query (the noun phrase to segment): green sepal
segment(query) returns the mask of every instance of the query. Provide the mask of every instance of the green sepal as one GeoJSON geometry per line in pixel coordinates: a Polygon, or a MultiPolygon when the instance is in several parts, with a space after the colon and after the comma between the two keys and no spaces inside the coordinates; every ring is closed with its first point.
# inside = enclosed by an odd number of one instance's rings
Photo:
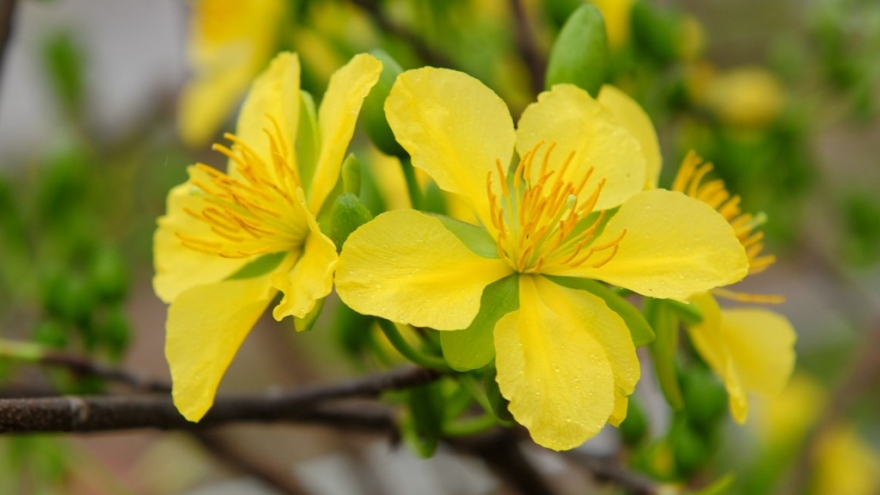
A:
{"type": "Polygon", "coordinates": [[[296,142],[296,150],[297,164],[301,183],[306,193],[310,192],[313,177],[320,152],[320,140],[316,108],[312,95],[305,91],[300,91],[300,103],[296,142]]]}
{"type": "Polygon", "coordinates": [[[554,44],[549,57],[545,80],[545,88],[550,89],[557,84],[569,83],[578,86],[595,97],[607,77],[609,60],[605,22],[599,10],[591,4],[583,4],[572,13],[562,28],[554,44]]]}
{"type": "Polygon", "coordinates": [[[458,331],[448,331],[440,332],[440,340],[444,358],[455,371],[466,371],[481,368],[491,362],[495,358],[494,337],[494,329],[498,320],[506,314],[517,309],[519,305],[518,296],[518,276],[512,275],[491,283],[484,289],[481,299],[479,312],[468,328],[458,331]]]}
{"type": "Polygon", "coordinates": [[[231,275],[226,278],[226,280],[238,280],[258,277],[270,273],[278,267],[289,252],[279,252],[264,255],[249,263],[231,275]]]}
{"type": "Polygon", "coordinates": [[[678,380],[675,360],[678,347],[678,321],[664,300],[645,298],[645,313],[647,318],[651,323],[656,333],[656,338],[649,347],[653,359],[656,375],[662,391],[667,401],[674,410],[681,410],[684,406],[681,389],[678,380]]]}
{"type": "Polygon", "coordinates": [[[342,185],[343,183],[342,192],[345,193],[350,193],[356,196],[360,196],[362,180],[362,168],[360,163],[355,156],[354,153],[350,153],[343,162],[341,169],[342,185]]]}
{"type": "Polygon", "coordinates": [[[349,235],[362,225],[369,221],[373,218],[367,207],[360,201],[358,197],[351,193],[343,193],[338,196],[334,202],[330,214],[330,221],[329,236],[336,246],[338,252],[341,251],[343,245],[349,235]]]}
{"type": "Polygon", "coordinates": [[[444,215],[434,215],[447,229],[451,233],[464,243],[471,251],[480,256],[487,258],[498,258],[498,250],[496,242],[488,233],[485,229],[444,215]]]}
{"type": "Polygon", "coordinates": [[[625,299],[598,281],[589,279],[557,276],[547,276],[547,278],[562,286],[588,292],[602,299],[610,309],[619,315],[624,321],[631,334],[632,339],[635,346],[641,346],[651,343],[655,338],[654,330],[639,310],[625,299]]]}
{"type": "Polygon", "coordinates": [[[679,319],[686,325],[695,325],[699,324],[703,321],[703,317],[702,313],[696,305],[691,303],[685,303],[673,300],[666,300],[665,303],[674,314],[679,319]]]}
{"type": "Polygon", "coordinates": [[[494,366],[490,373],[484,374],[484,387],[487,399],[493,414],[502,422],[512,424],[516,421],[508,409],[509,402],[501,393],[496,380],[496,372],[494,366]]]}
{"type": "Polygon", "coordinates": [[[684,409],[689,419],[700,432],[710,430],[724,417],[727,410],[728,397],[724,386],[712,372],[700,364],[691,366],[681,375],[681,385],[684,401],[684,409]]]}
{"type": "Polygon", "coordinates": [[[430,458],[434,453],[438,445],[444,422],[444,403],[441,386],[443,381],[433,383],[413,388],[406,391],[406,399],[408,410],[401,423],[401,432],[407,441],[422,458],[430,458]]]}
{"type": "Polygon", "coordinates": [[[361,112],[367,134],[379,150],[388,155],[399,157],[406,157],[407,153],[396,140],[386,118],[384,111],[385,102],[397,77],[403,70],[399,64],[387,53],[379,48],[369,52],[381,61],[383,67],[379,79],[366,98],[361,112]]]}
{"type": "Polygon", "coordinates": [[[294,317],[294,328],[297,333],[311,330],[320,315],[323,308],[325,299],[318,299],[310,312],[303,318],[294,317]]]}

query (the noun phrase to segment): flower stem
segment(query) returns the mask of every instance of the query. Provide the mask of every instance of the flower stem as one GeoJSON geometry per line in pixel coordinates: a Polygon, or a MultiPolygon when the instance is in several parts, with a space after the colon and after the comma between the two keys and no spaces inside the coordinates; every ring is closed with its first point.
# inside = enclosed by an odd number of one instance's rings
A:
{"type": "Polygon", "coordinates": [[[433,356],[425,355],[411,346],[400,333],[394,323],[388,320],[382,319],[377,319],[379,325],[385,335],[399,353],[414,363],[425,367],[446,372],[452,370],[443,359],[433,356]]]}
{"type": "Polygon", "coordinates": [[[447,437],[458,437],[469,436],[481,433],[497,425],[498,423],[497,419],[493,414],[489,413],[476,417],[464,418],[454,422],[447,423],[443,425],[443,435],[447,437]]]}
{"type": "Polygon", "coordinates": [[[413,209],[420,210],[423,206],[424,200],[422,191],[415,174],[415,171],[410,158],[406,157],[407,158],[400,158],[401,165],[413,209]]]}

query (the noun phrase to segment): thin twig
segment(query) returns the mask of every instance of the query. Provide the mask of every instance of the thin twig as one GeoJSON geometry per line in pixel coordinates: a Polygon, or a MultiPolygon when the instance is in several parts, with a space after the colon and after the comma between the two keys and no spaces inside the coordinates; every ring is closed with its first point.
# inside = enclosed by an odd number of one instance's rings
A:
{"type": "Polygon", "coordinates": [[[538,48],[537,41],[531,28],[525,8],[521,0],[509,0],[510,5],[516,26],[516,38],[517,46],[528,68],[532,90],[536,94],[540,93],[543,89],[544,85],[544,77],[546,69],[546,60],[538,48]]]}
{"type": "Polygon", "coordinates": [[[144,377],[127,370],[107,366],[74,354],[56,351],[46,353],[37,363],[45,365],[64,368],[76,374],[99,378],[109,381],[125,384],[137,391],[163,393],[168,393],[172,390],[170,384],[156,379],[144,377]]]}
{"type": "Polygon", "coordinates": [[[375,0],[352,0],[353,3],[363,9],[383,32],[389,33],[394,36],[406,42],[426,64],[431,66],[452,68],[454,65],[450,59],[444,54],[438,51],[429,45],[418,35],[405,27],[394,22],[383,12],[379,3],[375,0]]]}

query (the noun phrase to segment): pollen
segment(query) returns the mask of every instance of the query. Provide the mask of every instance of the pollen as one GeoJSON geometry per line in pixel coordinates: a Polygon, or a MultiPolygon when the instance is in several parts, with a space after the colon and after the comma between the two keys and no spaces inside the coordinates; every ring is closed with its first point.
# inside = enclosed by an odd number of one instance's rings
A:
{"type": "Polygon", "coordinates": [[[230,159],[231,173],[227,174],[200,163],[190,169],[190,196],[199,197],[201,201],[191,202],[199,207],[185,207],[183,212],[205,225],[198,234],[187,232],[175,232],[182,245],[195,251],[227,258],[240,258],[299,249],[308,233],[304,196],[296,169],[292,163],[292,150],[274,120],[270,120],[271,126],[264,130],[268,140],[268,157],[262,155],[233,134],[225,134],[225,138],[231,142],[231,146],[216,144],[212,148],[230,159]]]}
{"type": "Polygon", "coordinates": [[[540,273],[545,267],[562,265],[574,267],[586,264],[596,267],[606,264],[615,256],[626,231],[612,241],[599,245],[593,245],[594,238],[604,219],[604,212],[594,212],[595,207],[605,183],[603,178],[590,193],[584,189],[595,169],[591,168],[580,174],[569,172],[575,154],[570,154],[559,168],[550,170],[549,164],[556,143],[546,145],[540,141],[534,148],[523,155],[512,175],[507,174],[501,161],[496,159],[494,172],[488,173],[486,184],[490,205],[490,215],[496,235],[498,255],[508,261],[514,269],[521,273],[540,273]],[[543,151],[540,164],[536,164],[537,156],[543,151]]]}

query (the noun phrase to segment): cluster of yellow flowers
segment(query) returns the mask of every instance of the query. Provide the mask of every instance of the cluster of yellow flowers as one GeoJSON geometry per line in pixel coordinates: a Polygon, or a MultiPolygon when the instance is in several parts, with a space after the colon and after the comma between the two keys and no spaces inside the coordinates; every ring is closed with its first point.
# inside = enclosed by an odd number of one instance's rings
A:
{"type": "Polygon", "coordinates": [[[625,320],[600,297],[582,286],[583,280],[596,280],[652,298],[694,302],[703,312],[703,321],[688,330],[697,350],[726,383],[735,419],[746,420],[746,391],[773,393],[782,387],[792,369],[794,332],[784,317],[762,310],[721,311],[709,291],[737,282],[774,261],[762,255],[756,218],[742,214],[722,182],[702,180],[710,168],[689,156],[672,191],[657,188],[661,159],[653,124],[637,103],[616,88],[604,86],[596,98],[574,85],[556,85],[525,109],[516,127],[504,102],[481,82],[462,72],[433,68],[410,70],[399,75],[385,103],[385,114],[395,137],[419,169],[472,210],[476,225],[410,209],[387,211],[359,228],[339,247],[321,230],[317,219],[331,199],[362,103],[383,69],[374,56],[359,54],[333,75],[317,112],[310,96],[299,89],[300,69],[298,55],[282,52],[250,87],[229,146],[214,145],[229,161],[226,173],[201,164],[189,167],[189,181],[173,189],[155,237],[155,292],[169,304],[166,355],[172,371],[174,402],[185,417],[196,422],[210,409],[220,380],[248,332],[280,291],[283,295],[272,316],[308,319],[335,287],[339,298],[357,312],[440,332],[444,356],[455,371],[478,369],[494,362],[497,383],[515,420],[527,428],[537,444],[558,450],[575,448],[609,423],[617,425],[626,417],[628,399],[641,375],[635,345],[625,320]],[[480,305],[488,285],[506,283],[509,312],[480,305]]]}

